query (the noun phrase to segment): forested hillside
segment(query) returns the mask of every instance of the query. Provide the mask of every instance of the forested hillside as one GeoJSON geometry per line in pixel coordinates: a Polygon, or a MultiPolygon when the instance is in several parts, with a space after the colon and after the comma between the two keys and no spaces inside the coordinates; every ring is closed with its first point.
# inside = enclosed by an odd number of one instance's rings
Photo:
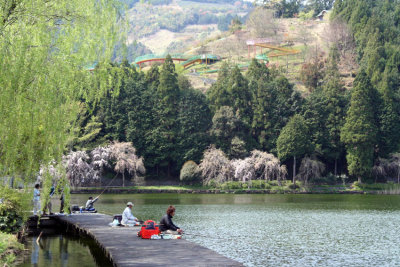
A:
{"type": "Polygon", "coordinates": [[[272,67],[268,68],[254,60],[244,74],[235,66],[225,64],[218,73],[218,81],[203,95],[192,88],[184,76],[177,75],[172,62],[168,61],[160,68],[153,66],[146,74],[136,71],[128,65],[112,66],[116,71],[124,74],[117,91],[110,93],[96,105],[94,114],[82,111],[80,137],[71,145],[76,149],[80,148],[87,149],[110,140],[129,141],[136,147],[139,155],[143,156],[150,175],[177,176],[184,162],[190,160],[200,163],[206,148],[212,144],[230,159],[244,159],[255,149],[274,153],[288,167],[290,175],[300,172],[296,178],[306,180],[305,173],[313,173],[306,178],[312,182],[334,182],[340,179],[338,175],[347,175],[360,181],[385,181],[397,176],[400,129],[400,107],[399,103],[400,70],[399,21],[400,7],[398,1],[361,1],[337,1],[330,23],[347,23],[354,36],[359,67],[353,86],[350,90],[344,88],[339,66],[343,63],[346,46],[339,37],[331,43],[329,55],[323,65],[303,74],[310,81],[309,94],[301,96],[280,70],[272,67]],[[90,134],[94,129],[88,125],[97,125],[96,135],[90,134]]]}
{"type": "Polygon", "coordinates": [[[345,21],[352,29],[357,46],[358,58],[360,65],[360,71],[357,77],[359,83],[352,91],[351,106],[346,118],[346,125],[343,129],[342,140],[346,144],[349,173],[354,174],[362,171],[364,175],[369,174],[375,161],[375,169],[386,162],[380,158],[386,158],[392,153],[399,151],[400,124],[399,116],[400,112],[399,97],[400,87],[400,1],[369,1],[336,1],[333,18],[345,21]],[[362,103],[356,103],[363,96],[366,102],[362,103]],[[366,170],[358,170],[363,167],[366,170]],[[360,116],[364,116],[363,121],[360,116]]]}

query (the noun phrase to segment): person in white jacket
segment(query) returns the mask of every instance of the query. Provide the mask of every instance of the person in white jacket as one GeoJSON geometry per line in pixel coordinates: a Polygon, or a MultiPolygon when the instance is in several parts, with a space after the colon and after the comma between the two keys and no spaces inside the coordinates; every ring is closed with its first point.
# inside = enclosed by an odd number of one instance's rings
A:
{"type": "Polygon", "coordinates": [[[127,206],[123,212],[122,216],[122,220],[121,223],[125,225],[133,224],[134,225],[138,223],[139,222],[137,218],[133,216],[132,211],[133,203],[128,201],[127,206]]]}

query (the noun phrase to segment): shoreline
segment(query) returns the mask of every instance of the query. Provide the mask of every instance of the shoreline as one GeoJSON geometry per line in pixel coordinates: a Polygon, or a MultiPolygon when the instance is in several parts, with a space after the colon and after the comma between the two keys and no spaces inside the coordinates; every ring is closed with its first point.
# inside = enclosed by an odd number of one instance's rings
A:
{"type": "MultiPolygon", "coordinates": [[[[262,189],[196,189],[148,189],[116,188],[108,188],[110,189],[105,189],[104,194],[138,194],[163,193],[186,194],[360,194],[389,195],[390,193],[372,190],[371,191],[359,190],[305,190],[305,191],[285,189],[280,190],[262,189]]],[[[84,189],[79,189],[71,190],[71,194],[97,194],[102,193],[104,189],[94,188],[95,189],[86,188],[84,189]]]]}

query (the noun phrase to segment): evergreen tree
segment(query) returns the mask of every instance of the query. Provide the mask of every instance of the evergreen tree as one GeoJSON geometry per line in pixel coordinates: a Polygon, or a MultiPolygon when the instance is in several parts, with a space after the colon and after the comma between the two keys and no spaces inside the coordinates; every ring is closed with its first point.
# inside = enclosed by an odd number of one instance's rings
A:
{"type": "Polygon", "coordinates": [[[251,124],[252,114],[252,98],[253,96],[251,92],[249,91],[248,82],[245,78],[241,73],[239,68],[236,65],[231,72],[227,87],[228,92],[230,97],[230,106],[232,106],[234,111],[238,113],[242,121],[249,125],[251,124]]]}
{"type": "Polygon", "coordinates": [[[342,127],[343,127],[345,115],[347,110],[347,98],[346,98],[337,64],[339,57],[338,48],[335,46],[331,49],[327,65],[325,80],[326,82],[323,87],[323,91],[326,102],[325,109],[327,114],[326,121],[327,137],[329,141],[326,156],[327,158],[334,159],[334,174],[337,175],[337,164],[340,157],[344,150],[343,144],[340,140],[340,132],[342,127]]]}
{"type": "Polygon", "coordinates": [[[188,83],[187,79],[183,77],[179,79],[181,86],[181,97],[179,103],[179,113],[177,119],[180,127],[178,137],[178,158],[176,159],[178,168],[183,165],[183,163],[189,160],[200,162],[203,152],[207,147],[211,141],[207,132],[210,128],[212,119],[211,112],[207,104],[206,98],[203,93],[198,90],[193,89],[188,83]],[[187,84],[185,86],[181,84],[187,84]]]}
{"type": "Polygon", "coordinates": [[[244,141],[239,138],[240,137],[235,136],[232,140],[231,142],[230,153],[229,153],[231,158],[236,159],[240,159],[244,158],[248,155],[248,151],[246,149],[246,145],[244,141]]]}
{"type": "Polygon", "coordinates": [[[296,113],[289,121],[286,126],[282,129],[281,133],[278,138],[277,143],[278,157],[282,160],[286,160],[293,157],[293,184],[295,184],[296,170],[296,158],[303,156],[311,150],[311,145],[309,137],[309,133],[305,119],[300,115],[296,113]]]}
{"type": "Polygon", "coordinates": [[[249,89],[252,93],[254,95],[257,91],[258,86],[258,82],[261,78],[262,79],[266,82],[270,80],[270,73],[269,69],[264,65],[266,64],[261,64],[258,60],[253,58],[246,73],[246,77],[249,83],[249,89]]]}
{"type": "Polygon", "coordinates": [[[309,1],[308,2],[308,8],[312,10],[314,10],[314,16],[318,15],[321,11],[326,10],[328,10],[332,8],[335,1],[336,0],[311,0],[309,1]]]}
{"type": "Polygon", "coordinates": [[[155,90],[158,88],[160,80],[160,74],[158,65],[152,65],[149,71],[147,71],[146,76],[146,83],[148,87],[155,90]]]}
{"type": "Polygon", "coordinates": [[[228,106],[223,106],[216,112],[212,119],[212,126],[210,132],[211,135],[214,139],[216,146],[221,149],[228,154],[230,150],[231,141],[234,136],[241,136],[240,130],[241,122],[239,118],[235,115],[232,108],[228,106]]]}
{"type": "Polygon", "coordinates": [[[177,157],[177,152],[176,148],[178,140],[177,139],[179,128],[177,119],[178,111],[178,103],[180,95],[180,92],[178,84],[177,75],[175,72],[175,66],[170,55],[168,55],[165,60],[160,73],[160,81],[157,90],[157,94],[158,100],[155,107],[157,115],[157,125],[153,132],[153,141],[158,146],[157,150],[159,153],[158,157],[160,165],[167,168],[167,174],[170,178],[174,160],[177,157]]]}
{"type": "Polygon", "coordinates": [[[268,151],[276,152],[276,141],[282,128],[286,125],[290,118],[290,117],[299,112],[303,101],[299,93],[293,90],[293,86],[285,77],[277,76],[271,81],[261,78],[258,83],[258,88],[254,100],[254,115],[252,125],[252,131],[254,136],[258,141],[262,148],[268,151]]]}
{"type": "Polygon", "coordinates": [[[279,135],[276,130],[277,118],[276,102],[277,96],[277,91],[273,83],[269,83],[265,79],[267,78],[261,78],[257,84],[257,91],[255,95],[254,111],[254,115],[252,123],[252,129],[254,137],[256,138],[262,149],[268,151],[272,151],[275,147],[275,143],[278,136],[279,135]]]}
{"type": "Polygon", "coordinates": [[[377,107],[374,102],[374,98],[377,96],[376,90],[372,85],[364,69],[362,69],[358,75],[355,82],[355,86],[352,91],[351,96],[350,106],[347,112],[345,123],[341,132],[341,140],[346,144],[348,169],[350,174],[357,177],[359,182],[361,182],[363,177],[369,176],[373,165],[374,153],[374,149],[377,143],[377,138],[378,128],[376,114],[374,110],[377,107]]]}
{"type": "Polygon", "coordinates": [[[218,77],[217,82],[213,84],[206,94],[212,111],[214,113],[223,106],[228,106],[232,104],[230,101],[230,95],[227,89],[228,80],[230,75],[229,66],[226,62],[224,62],[221,67],[221,68],[218,73],[218,77]]]}
{"type": "Polygon", "coordinates": [[[380,117],[380,138],[379,153],[381,157],[386,157],[391,153],[398,151],[399,147],[400,131],[400,98],[398,94],[400,86],[400,47],[396,53],[395,51],[386,65],[381,85],[381,92],[383,104],[383,108],[380,117]]]}
{"type": "Polygon", "coordinates": [[[307,98],[303,106],[303,110],[302,115],[305,120],[310,133],[310,140],[313,145],[315,150],[314,153],[325,157],[329,149],[329,136],[326,124],[327,119],[328,115],[327,106],[327,100],[321,88],[318,88],[310,94],[307,98]]]}

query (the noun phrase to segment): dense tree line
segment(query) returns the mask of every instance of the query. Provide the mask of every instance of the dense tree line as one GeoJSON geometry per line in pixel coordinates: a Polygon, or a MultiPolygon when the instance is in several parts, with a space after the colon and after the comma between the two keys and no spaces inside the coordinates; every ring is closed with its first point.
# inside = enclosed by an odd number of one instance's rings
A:
{"type": "MultiPolygon", "coordinates": [[[[91,149],[108,141],[132,142],[140,156],[144,156],[144,161],[149,174],[157,175],[176,176],[184,163],[189,160],[200,162],[207,147],[213,144],[231,159],[244,159],[255,149],[279,154],[279,139],[283,128],[295,114],[299,117],[307,103],[294,89],[292,84],[277,69],[269,69],[254,59],[245,75],[235,66],[224,65],[220,70],[218,80],[208,91],[206,95],[192,88],[186,78],[176,74],[174,65],[169,57],[162,66],[153,66],[147,73],[139,72],[126,63],[109,67],[109,72],[115,74],[115,87],[96,103],[86,103],[82,108],[77,127],[78,136],[70,145],[76,149],[91,149]]],[[[300,158],[306,154],[311,154],[313,145],[311,141],[295,152],[289,151],[282,154],[282,159],[290,161],[294,155],[300,158]]],[[[303,139],[309,137],[308,126],[304,123],[301,134],[303,139]]]]}
{"type": "Polygon", "coordinates": [[[361,70],[357,76],[355,85],[352,94],[350,107],[342,135],[342,140],[346,145],[348,156],[349,172],[360,177],[370,172],[372,167],[378,158],[386,158],[399,149],[400,126],[400,107],[399,103],[400,75],[400,8],[399,1],[394,0],[376,1],[358,1],[336,1],[333,17],[337,20],[341,20],[348,23],[353,32],[356,43],[361,70]]]}
{"type": "Polygon", "coordinates": [[[201,92],[194,90],[183,76],[178,77],[175,71],[175,67],[170,57],[162,67],[154,66],[146,73],[140,72],[125,62],[118,66],[114,65],[109,67],[109,71],[115,75],[114,88],[96,102],[85,103],[80,114],[77,127],[78,137],[73,140],[70,145],[76,149],[89,149],[111,140],[124,142],[128,141],[133,143],[139,155],[143,156],[150,174],[156,174],[176,175],[185,161],[190,160],[199,161],[203,152],[209,143],[209,137],[206,132],[211,126],[211,113],[208,107],[205,96],[201,92]]]}

